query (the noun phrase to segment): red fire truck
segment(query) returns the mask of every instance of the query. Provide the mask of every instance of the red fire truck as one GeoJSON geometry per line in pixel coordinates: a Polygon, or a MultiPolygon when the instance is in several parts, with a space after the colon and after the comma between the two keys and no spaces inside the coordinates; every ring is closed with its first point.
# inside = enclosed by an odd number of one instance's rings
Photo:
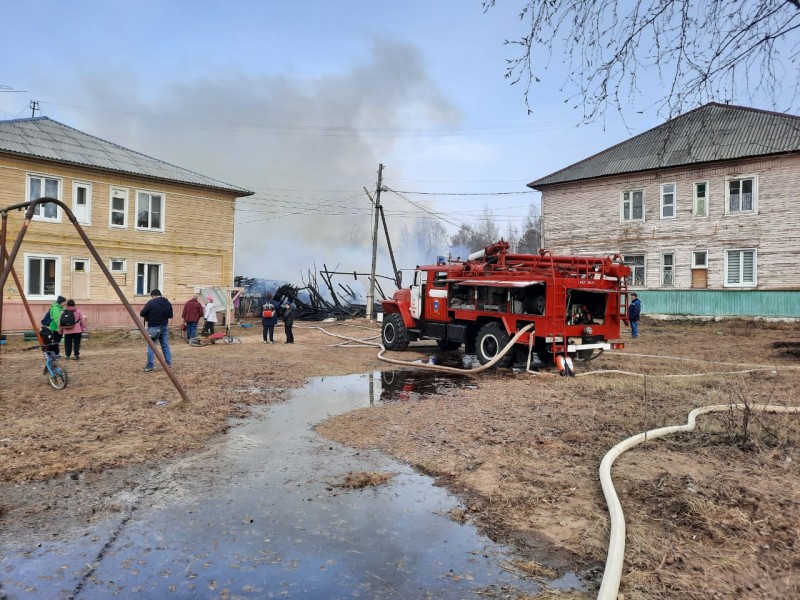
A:
{"type": "Polygon", "coordinates": [[[631,272],[618,255],[611,257],[558,256],[541,249],[537,255],[508,253],[509,244],[502,240],[462,260],[447,260],[440,258],[435,265],[418,266],[410,289],[399,289],[391,299],[382,300],[383,311],[382,342],[388,350],[405,350],[413,340],[435,339],[442,350],[455,350],[463,344],[467,353],[475,353],[481,364],[486,364],[505,348],[520,329],[533,324],[517,341],[512,352],[507,353],[496,365],[507,367],[515,362],[526,362],[531,351],[544,363],[563,362],[559,357],[591,360],[607,349],[624,347],[618,340],[628,301],[626,279],[631,272]]]}

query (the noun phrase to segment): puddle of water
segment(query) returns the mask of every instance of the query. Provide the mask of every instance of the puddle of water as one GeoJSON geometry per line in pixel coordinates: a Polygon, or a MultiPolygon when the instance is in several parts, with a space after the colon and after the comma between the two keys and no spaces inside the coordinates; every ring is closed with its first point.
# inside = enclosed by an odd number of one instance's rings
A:
{"type": "Polygon", "coordinates": [[[355,451],[319,437],[311,427],[330,416],[365,406],[371,401],[364,391],[375,390],[374,374],[315,379],[284,404],[259,409],[260,416],[232,429],[224,443],[203,454],[169,466],[162,475],[163,485],[120,520],[105,523],[78,539],[7,552],[0,573],[0,582],[10,597],[88,599],[113,597],[174,598],[220,597],[241,598],[470,598],[512,597],[515,591],[534,594],[540,587],[503,570],[500,565],[514,558],[508,550],[482,536],[469,524],[459,524],[444,515],[460,503],[426,477],[376,451],[355,451]],[[334,487],[350,472],[389,472],[395,476],[381,486],[352,491],[334,487]]]}
{"type": "Polygon", "coordinates": [[[475,380],[467,376],[444,374],[439,372],[422,370],[394,370],[378,372],[372,375],[380,378],[380,386],[379,399],[380,403],[388,403],[402,401],[415,401],[447,389],[473,389],[477,387],[475,380]]]}

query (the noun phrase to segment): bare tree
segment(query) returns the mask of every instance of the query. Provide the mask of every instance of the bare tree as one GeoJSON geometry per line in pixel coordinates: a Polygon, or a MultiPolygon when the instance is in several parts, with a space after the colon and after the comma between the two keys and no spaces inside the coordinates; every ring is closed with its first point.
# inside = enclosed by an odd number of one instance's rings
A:
{"type": "Polygon", "coordinates": [[[516,253],[520,239],[520,235],[518,227],[513,223],[509,223],[505,240],[509,243],[509,249],[511,253],[516,253]]]}
{"type": "Polygon", "coordinates": [[[412,236],[414,247],[426,257],[434,257],[443,251],[448,245],[448,238],[446,230],[440,221],[432,218],[421,217],[415,220],[412,236]]]}
{"type": "MultiPolygon", "coordinates": [[[[525,103],[531,113],[530,93],[533,83],[538,82],[554,48],[567,57],[570,81],[578,91],[568,99],[582,107],[584,123],[603,116],[608,107],[621,109],[625,99],[632,100],[643,95],[640,79],[646,74],[656,73],[661,78],[663,97],[655,101],[663,115],[670,118],[708,101],[733,101],[738,95],[751,99],[756,92],[765,94],[775,108],[786,87],[791,93],[790,106],[778,107],[787,111],[796,106],[800,84],[800,54],[797,31],[800,26],[800,0],[640,0],[633,2],[618,0],[525,0],[519,16],[530,23],[530,34],[505,43],[520,46],[520,55],[508,60],[506,76],[514,85],[521,81],[525,84],[525,103]]],[[[497,0],[484,0],[484,10],[491,10],[497,0]]]]}
{"type": "Polygon", "coordinates": [[[542,243],[542,218],[538,206],[532,203],[527,217],[523,227],[523,232],[517,245],[518,253],[532,254],[536,254],[541,247],[542,243]]]}
{"type": "Polygon", "coordinates": [[[484,248],[498,241],[500,238],[499,230],[495,222],[493,213],[485,206],[477,226],[477,230],[479,247],[476,249],[484,248]]]}

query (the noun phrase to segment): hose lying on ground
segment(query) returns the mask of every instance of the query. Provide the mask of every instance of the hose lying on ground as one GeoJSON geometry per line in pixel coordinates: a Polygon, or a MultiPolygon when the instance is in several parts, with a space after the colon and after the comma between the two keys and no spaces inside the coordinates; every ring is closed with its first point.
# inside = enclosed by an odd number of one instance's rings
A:
{"type": "Polygon", "coordinates": [[[600,590],[597,596],[598,600],[616,600],[621,578],[624,556],[626,527],[622,508],[611,478],[611,467],[618,457],[631,448],[649,439],[656,439],[673,433],[694,431],[696,424],[696,418],[701,415],[713,412],[720,412],[734,410],[752,410],[761,412],[784,413],[800,413],[800,407],[791,407],[757,404],[753,405],[737,404],[726,404],[722,405],[711,405],[695,409],[689,413],[687,424],[662,427],[632,436],[614,446],[602,459],[599,471],[601,484],[608,507],[610,518],[610,537],[606,564],[600,590]]]}
{"type": "Polygon", "coordinates": [[[382,343],[375,342],[371,342],[365,339],[360,339],[333,333],[326,330],[322,327],[316,326],[310,326],[305,328],[312,328],[320,330],[327,335],[360,344],[381,348],[376,357],[385,362],[410,367],[423,368],[463,375],[475,375],[493,367],[509,352],[520,337],[534,326],[534,324],[529,324],[519,330],[516,334],[502,350],[486,364],[470,369],[466,369],[406,361],[402,361],[385,357],[384,354],[387,350],[382,343]]]}

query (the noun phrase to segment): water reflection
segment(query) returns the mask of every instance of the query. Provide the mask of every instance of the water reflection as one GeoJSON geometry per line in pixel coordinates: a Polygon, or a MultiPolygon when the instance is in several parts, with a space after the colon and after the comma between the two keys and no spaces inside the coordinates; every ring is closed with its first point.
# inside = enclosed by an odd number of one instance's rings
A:
{"type": "Polygon", "coordinates": [[[445,516],[461,504],[426,476],[377,452],[352,450],[317,436],[312,427],[327,417],[369,405],[369,389],[384,402],[408,399],[448,386],[473,385],[452,377],[396,371],[387,373],[314,379],[284,404],[258,409],[256,416],[231,430],[223,443],[202,454],[168,466],[118,519],[101,523],[78,538],[30,547],[20,543],[6,549],[0,581],[7,594],[24,594],[25,599],[134,597],[163,598],[496,598],[536,592],[539,586],[501,568],[513,558],[509,550],[478,534],[472,524],[460,524],[445,516]],[[392,473],[393,477],[381,486],[345,491],[334,484],[352,472],[392,473]]]}

